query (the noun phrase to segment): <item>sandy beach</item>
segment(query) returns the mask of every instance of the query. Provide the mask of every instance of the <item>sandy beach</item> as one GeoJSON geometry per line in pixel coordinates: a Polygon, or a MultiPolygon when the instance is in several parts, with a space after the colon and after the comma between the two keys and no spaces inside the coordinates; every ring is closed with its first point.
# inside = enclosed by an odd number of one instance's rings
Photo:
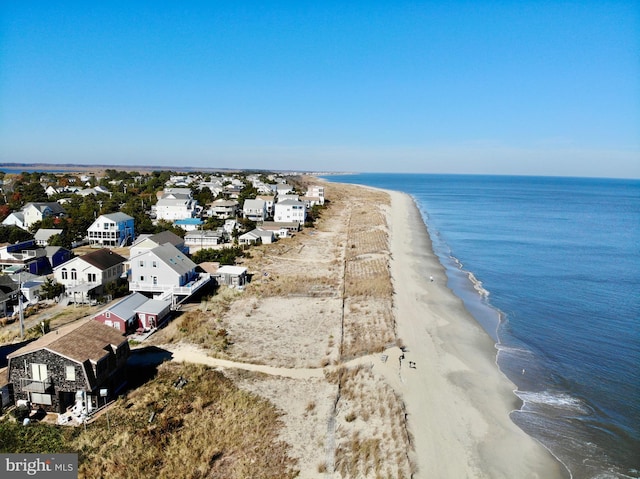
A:
{"type": "Polygon", "coordinates": [[[550,453],[511,422],[508,413],[518,406],[512,385],[496,367],[494,343],[464,308],[462,303],[446,286],[445,272],[433,252],[429,237],[416,205],[408,195],[347,185],[325,184],[333,204],[315,231],[306,231],[296,244],[284,242],[257,251],[246,264],[258,279],[233,301],[222,322],[235,340],[228,353],[214,357],[188,343],[164,344],[177,361],[199,362],[220,368],[240,386],[270,399],[281,409],[285,426],[281,437],[291,445],[291,455],[297,460],[301,478],[336,477],[495,478],[561,478],[569,475],[550,453]],[[391,281],[393,294],[357,285],[366,283],[377,284],[391,281]]]}
{"type": "Polygon", "coordinates": [[[545,449],[509,420],[508,413],[517,404],[512,385],[496,368],[494,343],[464,308],[461,301],[446,287],[445,273],[434,254],[419,211],[408,196],[392,192],[391,242],[393,257],[391,266],[396,295],[396,311],[398,333],[406,345],[406,360],[415,359],[417,366],[415,370],[403,369],[403,382],[399,387],[407,407],[409,426],[415,437],[415,451],[419,467],[417,477],[440,477],[543,478],[566,477],[566,472],[545,449]]]}

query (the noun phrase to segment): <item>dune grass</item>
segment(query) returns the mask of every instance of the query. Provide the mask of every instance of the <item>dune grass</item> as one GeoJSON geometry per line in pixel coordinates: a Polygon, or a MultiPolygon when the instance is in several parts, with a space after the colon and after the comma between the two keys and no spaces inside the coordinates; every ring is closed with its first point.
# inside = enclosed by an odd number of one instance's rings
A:
{"type": "Polygon", "coordinates": [[[156,378],[116,402],[107,415],[103,414],[87,427],[86,432],[80,427],[70,445],[80,453],[79,477],[92,478],[229,478],[291,478],[296,476],[293,462],[286,454],[287,445],[277,439],[281,425],[280,414],[268,401],[238,388],[221,373],[203,366],[165,363],[159,367],[156,378]],[[172,385],[180,375],[189,381],[181,390],[172,385]]]}

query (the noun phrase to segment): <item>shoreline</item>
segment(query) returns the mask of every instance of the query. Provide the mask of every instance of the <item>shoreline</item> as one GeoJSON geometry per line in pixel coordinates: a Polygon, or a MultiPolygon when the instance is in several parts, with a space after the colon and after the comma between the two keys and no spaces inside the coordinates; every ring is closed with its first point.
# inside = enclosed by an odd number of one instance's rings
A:
{"type": "Polygon", "coordinates": [[[416,363],[416,370],[407,370],[399,388],[407,408],[409,428],[414,437],[415,459],[419,469],[414,477],[566,478],[570,477],[568,471],[546,448],[511,421],[510,414],[520,402],[514,392],[516,388],[497,366],[495,343],[465,307],[462,301],[447,286],[447,275],[434,250],[427,227],[413,198],[404,193],[384,189],[392,197],[389,230],[391,250],[391,274],[395,292],[394,306],[398,336],[404,342],[406,359],[416,363]]]}

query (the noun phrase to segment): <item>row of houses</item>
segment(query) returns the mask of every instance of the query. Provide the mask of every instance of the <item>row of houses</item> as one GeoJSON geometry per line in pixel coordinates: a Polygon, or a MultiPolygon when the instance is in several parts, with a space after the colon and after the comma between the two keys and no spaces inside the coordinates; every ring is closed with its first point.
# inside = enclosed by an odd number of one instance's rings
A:
{"type": "MultiPolygon", "coordinates": [[[[214,278],[220,284],[241,288],[248,279],[246,268],[239,266],[222,266],[212,273],[202,271],[187,255],[189,244],[197,243],[201,246],[221,243],[234,227],[227,223],[221,231],[194,231],[186,234],[185,239],[167,231],[154,235],[136,235],[133,219],[122,212],[99,216],[87,231],[87,238],[91,244],[109,247],[131,244],[129,257],[125,258],[109,248],[101,248],[81,256],[70,258],[70,253],[62,248],[63,256],[56,255],[46,244],[51,235],[60,234],[61,230],[41,230],[32,241],[0,248],[0,263],[8,268],[19,264],[36,274],[42,272],[38,258],[47,257],[55,281],[64,286],[67,297],[74,301],[81,302],[104,292],[110,283],[127,279],[130,294],[108,306],[92,317],[75,324],[62,327],[28,344],[7,356],[6,381],[10,388],[0,388],[0,406],[5,403],[8,389],[14,401],[38,405],[46,410],[62,413],[62,418],[70,417],[69,411],[76,411],[79,418],[90,413],[115,396],[126,386],[126,364],[130,351],[126,333],[152,330],[160,325],[179,302],[196,293],[214,278]]],[[[290,191],[283,188],[282,200],[273,204],[267,198],[246,204],[246,215],[255,214],[260,217],[272,210],[280,221],[269,222],[262,216],[261,228],[239,236],[240,243],[262,242],[267,243],[298,229],[304,220],[305,204],[298,199],[284,197],[290,191]]],[[[184,193],[173,188],[155,210],[162,215],[176,215],[172,207],[198,212],[198,204],[184,193]]],[[[46,216],[65,214],[63,209],[32,203],[22,210],[21,227],[28,228],[46,216]]],[[[0,300],[14,298],[16,293],[15,285],[0,281],[0,300]]],[[[233,200],[227,199],[217,205],[219,215],[234,214],[233,200]]]]}

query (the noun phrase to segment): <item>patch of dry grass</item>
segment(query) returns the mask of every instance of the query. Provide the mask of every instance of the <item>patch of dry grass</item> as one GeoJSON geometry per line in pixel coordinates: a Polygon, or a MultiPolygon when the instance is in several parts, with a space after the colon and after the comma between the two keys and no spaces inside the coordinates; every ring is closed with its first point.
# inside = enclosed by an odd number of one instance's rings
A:
{"type": "Polygon", "coordinates": [[[71,446],[80,452],[79,478],[147,478],[151,477],[172,478],[292,478],[296,476],[293,462],[286,454],[287,445],[277,438],[282,425],[278,412],[269,402],[253,394],[239,389],[219,372],[202,366],[165,363],[159,367],[156,379],[132,392],[127,398],[118,400],[109,412],[109,426],[106,415],[102,415],[84,431],[81,427],[71,446]],[[172,385],[179,375],[189,381],[183,389],[177,389],[172,385]]]}
{"type": "Polygon", "coordinates": [[[339,383],[341,392],[337,407],[338,414],[336,419],[340,426],[336,430],[335,470],[343,477],[392,477],[396,478],[411,477],[415,470],[408,453],[411,448],[410,438],[407,432],[404,405],[400,398],[389,385],[374,376],[369,367],[360,366],[352,368],[341,368],[327,378],[339,383]]]}
{"type": "Polygon", "coordinates": [[[176,343],[182,341],[193,343],[204,349],[220,352],[226,349],[230,341],[227,329],[224,326],[222,319],[239,295],[236,291],[223,287],[218,294],[210,298],[205,298],[199,307],[194,307],[180,314],[164,328],[151,337],[147,344],[159,344],[176,343]]]}

